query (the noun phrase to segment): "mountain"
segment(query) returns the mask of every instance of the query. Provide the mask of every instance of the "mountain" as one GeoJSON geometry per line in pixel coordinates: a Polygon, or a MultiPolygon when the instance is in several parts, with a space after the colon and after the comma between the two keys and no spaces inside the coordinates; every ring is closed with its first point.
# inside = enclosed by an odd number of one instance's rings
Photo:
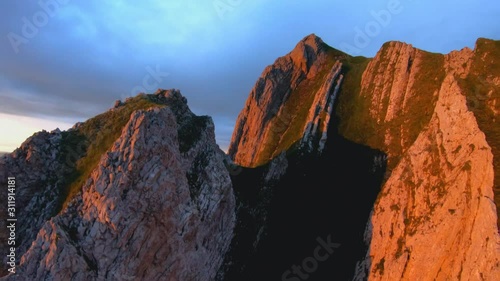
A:
{"type": "MultiPolygon", "coordinates": [[[[500,42],[482,39],[478,39],[474,50],[466,49],[445,55],[427,53],[402,43],[395,42],[387,43],[367,67],[362,76],[360,92],[354,98],[359,98],[360,110],[368,110],[360,116],[350,114],[341,130],[356,140],[363,140],[348,132],[355,124],[367,124],[362,128],[367,136],[365,140],[366,144],[381,149],[388,154],[389,173],[374,208],[366,235],[366,239],[370,246],[364,263],[358,273],[357,280],[364,280],[365,273],[371,280],[398,279],[448,280],[455,278],[466,280],[495,280],[499,278],[499,240],[497,224],[500,184],[499,138],[500,126],[496,125],[500,110],[499,96],[500,74],[497,63],[500,53],[500,42]]],[[[348,102],[339,105],[348,106],[348,102]]]]}
{"type": "Polygon", "coordinates": [[[214,278],[232,235],[235,202],[228,171],[224,165],[225,155],[215,143],[214,125],[210,117],[196,117],[187,106],[186,99],[175,89],[133,98],[105,113],[76,126],[67,132],[39,133],[29,139],[16,151],[2,160],[1,174],[16,175],[17,185],[18,226],[17,255],[22,258],[15,274],[9,276],[7,280],[166,280],[209,280],[214,278]],[[66,166],[69,172],[64,172],[61,166],[66,166]]]}
{"type": "MultiPolygon", "coordinates": [[[[329,47],[313,34],[300,41],[293,51],[266,68],[252,90],[244,108],[238,117],[229,152],[236,164],[251,167],[259,166],[283,152],[303,153],[304,148],[317,147],[316,152],[329,155],[322,151],[325,135],[331,140],[339,138],[380,151],[384,156],[375,156],[372,160],[375,172],[380,165],[386,168],[381,185],[366,186],[353,196],[361,197],[380,188],[368,219],[364,239],[367,246],[364,259],[356,267],[355,280],[499,280],[499,240],[497,222],[500,198],[500,128],[498,121],[500,110],[500,42],[486,39],[478,39],[474,51],[467,48],[445,55],[426,52],[400,42],[387,42],[373,59],[349,56],[329,47]]],[[[341,185],[341,179],[351,182],[355,179],[342,177],[349,171],[340,172],[334,162],[346,149],[331,141],[328,149],[332,155],[318,158],[304,166],[313,170],[324,169],[324,165],[337,168],[328,170],[325,181],[332,185],[341,185]]],[[[305,208],[301,198],[313,188],[310,184],[321,174],[312,176],[297,176],[288,183],[292,185],[305,182],[294,202],[305,213],[315,205],[314,201],[305,208]]],[[[336,229],[335,233],[339,236],[350,230],[336,229]]],[[[337,192],[324,191],[319,194],[335,196],[337,192]]],[[[361,163],[354,173],[362,177],[361,163]]],[[[358,186],[352,184],[344,187],[356,190],[358,186]]],[[[323,204],[335,204],[333,200],[323,204]]],[[[331,214],[330,223],[335,223],[331,214]]]]}
{"type": "MultiPolygon", "coordinates": [[[[335,280],[500,280],[500,240],[497,223],[500,200],[500,127],[497,123],[500,106],[500,42],[479,38],[473,51],[467,48],[444,55],[426,52],[400,42],[386,42],[374,58],[354,57],[332,48],[313,33],[300,41],[290,53],[278,59],[263,71],[238,118],[227,155],[216,145],[212,118],[193,114],[179,90],[162,90],[116,102],[113,108],[66,131],[39,132],[28,139],[15,151],[0,158],[0,186],[8,186],[8,177],[16,177],[15,239],[16,271],[0,280],[335,280]]],[[[10,247],[7,242],[12,233],[8,228],[7,192],[2,192],[0,210],[2,273],[8,275],[10,247]]]]}
{"type": "Polygon", "coordinates": [[[342,64],[336,60],[347,56],[329,47],[318,36],[310,35],[300,41],[293,51],[283,57],[277,59],[274,64],[266,68],[252,90],[243,110],[239,114],[228,152],[235,162],[243,166],[253,167],[264,164],[292,146],[296,141],[300,139],[305,131],[319,130],[326,131],[329,119],[324,117],[331,114],[327,107],[332,107],[334,87],[340,83],[342,79],[341,70],[342,64]],[[324,112],[323,116],[317,115],[315,106],[324,112]],[[321,124],[318,123],[321,118],[321,124]]]}

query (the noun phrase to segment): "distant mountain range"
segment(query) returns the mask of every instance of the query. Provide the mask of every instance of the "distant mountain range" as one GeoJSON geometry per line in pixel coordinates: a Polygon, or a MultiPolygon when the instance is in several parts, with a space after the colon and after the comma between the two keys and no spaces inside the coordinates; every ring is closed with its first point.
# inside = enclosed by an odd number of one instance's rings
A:
{"type": "MultiPolygon", "coordinates": [[[[215,142],[214,123],[210,117],[193,115],[179,89],[163,90],[116,102],[114,108],[66,131],[39,132],[28,139],[15,151],[0,159],[0,186],[7,186],[7,177],[16,176],[16,272],[0,280],[289,280],[500,280],[500,238],[497,225],[500,200],[500,41],[479,38],[473,51],[467,48],[446,55],[426,52],[401,42],[386,42],[374,58],[354,57],[330,47],[312,33],[299,42],[293,50],[266,68],[258,79],[238,117],[228,153],[224,153],[215,142]]],[[[14,265],[8,263],[10,254],[7,203],[7,192],[0,192],[0,246],[2,275],[7,275],[14,265]]]]}

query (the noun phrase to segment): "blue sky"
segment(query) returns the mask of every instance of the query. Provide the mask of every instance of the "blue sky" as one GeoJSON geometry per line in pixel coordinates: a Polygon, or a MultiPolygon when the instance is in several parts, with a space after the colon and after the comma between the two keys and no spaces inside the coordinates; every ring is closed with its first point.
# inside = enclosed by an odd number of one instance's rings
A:
{"type": "Polygon", "coordinates": [[[317,34],[329,45],[355,55],[374,56],[384,42],[394,40],[403,41],[429,51],[444,53],[467,46],[472,48],[478,36],[500,40],[500,4],[492,0],[437,1],[411,0],[343,1],[296,1],[233,0],[173,1],[147,0],[136,2],[120,0],[98,1],[57,0],[23,1],[5,0],[0,5],[0,39],[0,151],[11,151],[35,131],[42,129],[67,128],[77,121],[82,121],[106,110],[118,99],[124,99],[142,89],[152,93],[158,88],[178,88],[188,99],[189,106],[196,114],[211,115],[215,121],[217,141],[222,148],[226,148],[230,140],[235,120],[256,80],[265,67],[292,49],[300,39],[311,33],[317,34]]]}

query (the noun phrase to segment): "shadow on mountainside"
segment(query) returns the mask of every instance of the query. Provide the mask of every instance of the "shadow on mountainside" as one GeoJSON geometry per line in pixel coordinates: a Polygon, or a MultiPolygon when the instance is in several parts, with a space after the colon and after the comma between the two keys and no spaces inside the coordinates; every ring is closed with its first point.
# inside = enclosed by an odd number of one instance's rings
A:
{"type": "Polygon", "coordinates": [[[345,139],[336,132],[338,120],[332,120],[327,145],[322,156],[298,156],[298,153],[288,155],[288,168],[285,175],[269,189],[262,188],[262,174],[267,170],[265,166],[254,169],[245,169],[238,175],[232,177],[239,208],[237,212],[237,224],[229,255],[225,262],[225,280],[352,280],[356,263],[364,258],[367,250],[363,238],[369,216],[380,189],[385,171],[385,156],[382,152],[357,144],[345,139]],[[325,249],[325,244],[330,244],[329,249],[325,249]]]}

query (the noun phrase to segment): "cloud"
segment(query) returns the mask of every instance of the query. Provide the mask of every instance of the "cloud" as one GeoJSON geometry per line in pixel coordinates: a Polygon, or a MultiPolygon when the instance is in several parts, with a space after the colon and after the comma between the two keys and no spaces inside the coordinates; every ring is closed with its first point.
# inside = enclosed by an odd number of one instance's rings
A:
{"type": "MultiPolygon", "coordinates": [[[[162,88],[179,88],[188,99],[190,106],[195,113],[209,115],[215,119],[217,140],[223,146],[228,144],[236,118],[256,80],[267,65],[291,50],[300,39],[314,32],[335,48],[353,40],[356,26],[363,26],[373,19],[370,12],[382,10],[390,0],[349,2],[324,0],[279,2],[259,0],[221,1],[229,5],[222,18],[215,8],[213,1],[179,1],[145,0],[139,4],[123,0],[101,1],[70,1],[57,7],[46,24],[39,28],[35,36],[19,46],[19,53],[15,53],[7,35],[11,33],[23,35],[24,17],[32,22],[34,15],[44,10],[37,1],[2,1],[0,9],[7,11],[0,20],[0,34],[4,35],[0,41],[0,112],[18,115],[52,119],[64,122],[89,118],[109,108],[114,100],[131,95],[148,73],[147,68],[158,68],[170,74],[156,85],[162,88]]],[[[500,10],[499,5],[487,0],[458,2],[449,0],[439,2],[400,0],[405,8],[361,53],[372,57],[384,41],[400,40],[434,52],[445,52],[473,45],[478,36],[500,39],[500,32],[496,20],[500,10]]],[[[60,0],[41,0],[41,3],[52,3],[60,0]]]]}

